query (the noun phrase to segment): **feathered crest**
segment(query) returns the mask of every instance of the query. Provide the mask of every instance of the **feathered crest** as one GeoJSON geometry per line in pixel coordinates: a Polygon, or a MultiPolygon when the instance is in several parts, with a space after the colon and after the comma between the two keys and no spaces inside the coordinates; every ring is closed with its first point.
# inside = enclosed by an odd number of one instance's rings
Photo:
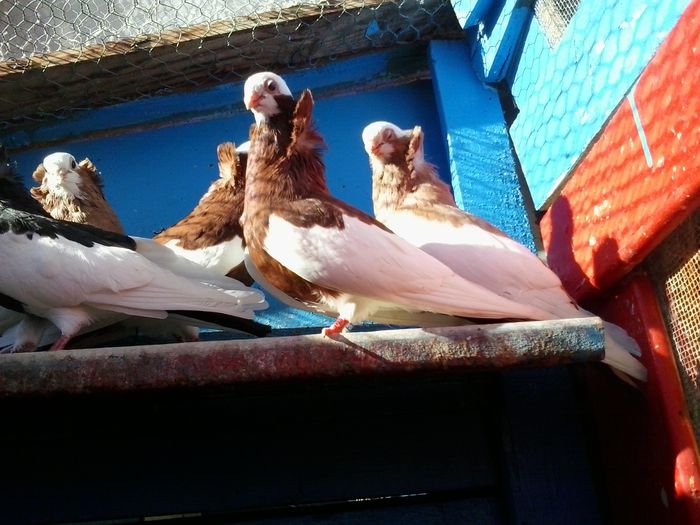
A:
{"type": "Polygon", "coordinates": [[[242,187],[245,181],[245,175],[242,162],[242,155],[237,152],[235,144],[231,142],[225,142],[217,146],[217,157],[219,169],[219,175],[222,180],[236,188],[242,187]]]}
{"type": "Polygon", "coordinates": [[[99,192],[104,197],[103,185],[103,181],[95,165],[91,162],[89,158],[84,158],[78,165],[79,168],[83,170],[83,172],[87,174],[99,192]]]}
{"type": "Polygon", "coordinates": [[[37,200],[42,201],[48,194],[48,190],[44,187],[43,182],[46,173],[46,169],[44,168],[43,164],[39,164],[35,170],[32,175],[32,179],[38,183],[39,183],[39,187],[34,187],[29,190],[32,196],[37,200]]]}
{"type": "Polygon", "coordinates": [[[40,184],[41,184],[43,180],[46,173],[46,171],[43,165],[44,164],[39,164],[35,170],[32,175],[32,179],[40,184]]]}
{"type": "Polygon", "coordinates": [[[312,115],[314,104],[313,97],[311,91],[306,89],[300,97],[296,105],[292,119],[292,128],[291,141],[288,148],[288,152],[295,150],[299,152],[310,151],[320,151],[326,149],[326,144],[322,137],[316,130],[312,121],[312,115]]]}
{"type": "Polygon", "coordinates": [[[449,197],[448,201],[453,201],[449,187],[446,183],[439,178],[436,167],[432,164],[425,161],[424,154],[424,135],[421,126],[415,126],[412,131],[406,153],[406,162],[412,177],[418,181],[425,182],[429,181],[435,185],[439,192],[446,193],[449,197]]]}
{"type": "Polygon", "coordinates": [[[416,125],[412,131],[411,136],[407,150],[406,157],[407,162],[411,169],[415,169],[414,163],[418,162],[419,163],[424,162],[424,135],[421,127],[416,125]]]}

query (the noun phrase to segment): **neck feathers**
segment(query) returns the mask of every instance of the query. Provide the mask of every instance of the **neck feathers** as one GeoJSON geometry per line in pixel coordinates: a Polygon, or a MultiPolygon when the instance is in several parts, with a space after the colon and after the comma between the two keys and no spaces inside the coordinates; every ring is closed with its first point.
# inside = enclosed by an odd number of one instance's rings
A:
{"type": "MultiPolygon", "coordinates": [[[[325,147],[324,141],[311,122],[310,114],[299,115],[299,107],[295,106],[293,100],[280,97],[283,101],[278,101],[281,111],[265,122],[251,126],[251,143],[248,160],[248,169],[246,181],[246,207],[253,207],[258,203],[267,203],[278,200],[296,200],[319,194],[329,194],[325,178],[325,167],[320,153],[325,147]]],[[[299,105],[306,100],[303,94],[299,105]]]]}
{"type": "Polygon", "coordinates": [[[113,209],[106,201],[99,186],[88,184],[81,188],[82,193],[81,197],[58,195],[53,194],[43,187],[35,188],[31,190],[32,195],[53,218],[83,224],[87,224],[108,231],[116,233],[124,233],[123,228],[113,209]]]}
{"type": "Polygon", "coordinates": [[[447,184],[439,179],[434,166],[424,161],[421,153],[420,155],[413,155],[399,156],[391,161],[383,164],[373,159],[372,165],[373,171],[373,190],[372,194],[375,213],[380,215],[382,211],[391,210],[404,206],[428,206],[436,204],[444,204],[452,206],[456,206],[454,199],[447,184]]]}

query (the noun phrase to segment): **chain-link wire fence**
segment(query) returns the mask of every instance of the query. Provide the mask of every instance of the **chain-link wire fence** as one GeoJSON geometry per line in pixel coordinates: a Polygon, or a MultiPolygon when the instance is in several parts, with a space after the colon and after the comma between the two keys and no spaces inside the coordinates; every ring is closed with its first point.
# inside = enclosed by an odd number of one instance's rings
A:
{"type": "Polygon", "coordinates": [[[219,0],[72,0],[2,0],[0,11],[0,130],[8,131],[34,123],[64,117],[75,111],[239,80],[252,72],[264,69],[282,71],[320,65],[347,55],[389,46],[414,43],[435,37],[462,38],[460,28],[448,0],[406,0],[399,2],[376,0],[314,0],[300,4],[295,0],[244,0],[232,2],[219,0]]]}
{"type": "Polygon", "coordinates": [[[544,32],[548,42],[551,48],[556,48],[564,35],[568,26],[575,14],[581,0],[538,0],[535,4],[534,9],[535,15],[544,32]]]}
{"type": "MultiPolygon", "coordinates": [[[[617,107],[632,89],[637,79],[675,25],[688,4],[688,0],[673,2],[654,1],[641,4],[630,0],[537,0],[530,25],[523,42],[517,65],[509,80],[513,98],[520,113],[511,127],[511,134],[537,209],[549,206],[560,188],[617,107]]],[[[485,44],[487,57],[491,47],[500,46],[500,38],[490,38],[485,44]]]]}

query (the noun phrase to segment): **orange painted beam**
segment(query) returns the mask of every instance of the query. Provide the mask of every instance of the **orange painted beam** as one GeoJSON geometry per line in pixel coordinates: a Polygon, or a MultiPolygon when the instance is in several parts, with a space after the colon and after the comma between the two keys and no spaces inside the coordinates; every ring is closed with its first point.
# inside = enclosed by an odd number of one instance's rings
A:
{"type": "MultiPolygon", "coordinates": [[[[643,521],[653,515],[652,522],[670,524],[700,524],[700,470],[697,447],[672,349],[653,286],[644,274],[635,274],[596,311],[602,317],[623,327],[638,341],[642,350],[642,360],[650,373],[646,387],[646,407],[641,425],[644,436],[625,435],[621,441],[629,443],[619,452],[623,457],[634,449],[634,441],[650,440],[652,450],[644,456],[635,458],[619,457],[620,469],[613,465],[606,466],[616,470],[615,475],[628,478],[626,491],[635,494],[628,504],[630,514],[643,513],[638,518],[643,521]]],[[[605,404],[614,412],[615,399],[608,399],[605,404]]],[[[615,420],[619,422],[621,415],[615,414],[615,420]]]]}
{"type": "Polygon", "coordinates": [[[700,0],[691,3],[643,73],[633,91],[622,103],[588,153],[574,171],[561,194],[544,216],[540,225],[550,265],[561,278],[568,291],[578,300],[585,300],[610,287],[642,260],[700,204],[700,97],[696,94],[700,81],[700,0]]]}

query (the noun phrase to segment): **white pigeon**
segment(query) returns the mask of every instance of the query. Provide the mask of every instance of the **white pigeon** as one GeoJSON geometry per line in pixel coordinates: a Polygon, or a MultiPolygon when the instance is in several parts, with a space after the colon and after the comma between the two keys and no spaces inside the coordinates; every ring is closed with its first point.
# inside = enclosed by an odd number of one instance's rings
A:
{"type": "Polygon", "coordinates": [[[0,304],[51,321],[63,334],[51,348],[60,350],[75,335],[88,326],[128,315],[162,319],[172,315],[198,319],[235,323],[239,321],[247,327],[254,312],[267,306],[261,293],[246,287],[237,281],[216,275],[174,254],[151,240],[133,238],[84,225],[69,223],[22,210],[20,194],[25,191],[20,182],[4,179],[0,188],[0,304]],[[166,261],[169,257],[176,274],[153,260],[166,261]]]}
{"type": "MultiPolygon", "coordinates": [[[[462,277],[479,284],[505,298],[535,307],[548,313],[548,319],[581,318],[595,315],[578,306],[564,289],[558,276],[545,265],[534,253],[487,222],[458,208],[447,185],[439,179],[436,168],[424,160],[423,133],[420,127],[404,131],[390,122],[379,121],[366,126],[362,134],[363,143],[370,160],[372,171],[374,213],[376,218],[398,235],[441,261],[462,277]]],[[[646,380],[646,368],[630,354],[639,354],[639,346],[622,328],[605,322],[606,342],[605,363],[639,380],[646,380]]]]}

